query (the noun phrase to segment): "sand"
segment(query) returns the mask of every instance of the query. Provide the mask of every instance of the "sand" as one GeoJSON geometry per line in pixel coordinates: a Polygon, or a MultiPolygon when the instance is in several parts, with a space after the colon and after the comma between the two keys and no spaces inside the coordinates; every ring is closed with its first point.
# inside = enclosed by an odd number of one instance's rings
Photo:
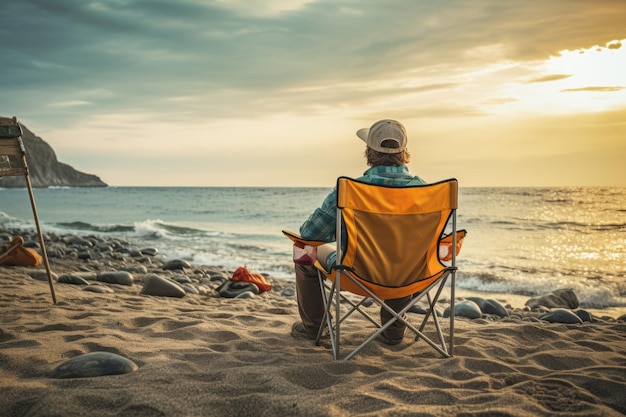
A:
{"type": "MultiPolygon", "coordinates": [[[[381,416],[618,416],[626,414],[626,323],[604,318],[591,323],[572,325],[545,323],[521,311],[510,319],[457,319],[454,357],[443,359],[423,341],[413,342],[408,336],[398,347],[373,343],[350,361],[334,361],[329,350],[310,341],[296,340],[290,335],[291,324],[298,319],[295,297],[284,294],[295,285],[289,281],[271,279],[275,289],[249,299],[226,299],[211,292],[176,298],[141,295],[141,273],[134,273],[136,283],[131,286],[107,284],[115,293],[104,294],[84,291],[81,286],[55,283],[58,304],[52,304],[48,282],[32,278],[32,268],[0,266],[0,416],[345,416],[358,415],[381,416]],[[105,351],[119,354],[137,363],[138,369],[132,373],[84,378],[51,379],[52,370],[69,359],[85,353],[105,351]]],[[[50,260],[55,274],[78,272],[93,280],[95,269],[113,270],[128,263],[108,260],[98,262],[55,258],[50,260]]],[[[349,325],[343,342],[354,347],[357,339],[347,332],[363,335],[364,322],[360,320],[349,325]]],[[[211,268],[195,266],[183,272],[193,278],[206,277],[211,268]]],[[[148,265],[148,270],[157,268],[157,262],[148,265]]]]}

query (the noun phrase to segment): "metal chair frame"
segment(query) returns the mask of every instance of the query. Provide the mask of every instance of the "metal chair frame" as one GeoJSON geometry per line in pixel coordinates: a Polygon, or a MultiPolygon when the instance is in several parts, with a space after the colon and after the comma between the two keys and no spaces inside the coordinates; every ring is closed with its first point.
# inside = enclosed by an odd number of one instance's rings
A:
{"type": "MultiPolygon", "coordinates": [[[[344,360],[350,359],[376,338],[395,321],[399,321],[405,324],[409,330],[415,334],[415,340],[422,339],[445,358],[453,356],[454,344],[455,290],[457,269],[456,264],[456,250],[451,250],[451,264],[443,269],[439,277],[413,296],[410,302],[400,311],[396,312],[384,303],[384,301],[362,283],[349,268],[341,264],[333,266],[330,272],[324,270],[320,262],[316,263],[322,296],[325,308],[325,314],[317,335],[316,344],[320,344],[324,330],[328,329],[334,359],[340,359],[341,355],[340,349],[341,325],[348,317],[357,311],[378,329],[363,342],[345,356],[344,360]],[[447,282],[450,277],[450,294],[449,341],[447,344],[435,310],[436,305],[447,282]],[[362,308],[363,303],[367,297],[371,298],[382,308],[386,309],[393,317],[383,326],[362,308]],[[404,315],[425,296],[428,303],[427,312],[418,329],[405,319],[404,315]],[[368,295],[357,302],[351,301],[344,293],[340,283],[346,278],[368,295]],[[437,342],[422,333],[429,319],[434,324],[437,342]],[[341,305],[342,301],[350,305],[348,311],[343,314],[341,305]],[[436,290],[434,296],[430,295],[432,290],[436,290]],[[330,284],[329,280],[332,274],[333,279],[330,284]],[[334,309],[334,318],[332,313],[334,309]]],[[[336,233],[337,239],[337,260],[342,259],[342,235],[343,223],[342,209],[338,206],[337,213],[336,233]]],[[[456,207],[450,210],[451,236],[452,248],[457,248],[457,232],[464,235],[465,231],[457,231],[456,207]]]]}

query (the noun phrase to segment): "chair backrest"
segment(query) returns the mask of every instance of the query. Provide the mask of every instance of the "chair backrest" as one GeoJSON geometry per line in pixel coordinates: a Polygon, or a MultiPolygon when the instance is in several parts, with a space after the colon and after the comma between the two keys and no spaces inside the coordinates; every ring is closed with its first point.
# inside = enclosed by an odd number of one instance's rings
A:
{"type": "Polygon", "coordinates": [[[8,118],[0,117],[0,177],[5,176],[21,176],[26,174],[25,157],[25,149],[21,138],[22,134],[22,130],[20,125],[16,118],[8,118]]]}
{"type": "MultiPolygon", "coordinates": [[[[439,258],[439,243],[449,219],[456,211],[458,200],[458,183],[455,178],[432,184],[403,187],[393,187],[369,184],[345,177],[339,177],[337,184],[337,202],[339,227],[345,228],[345,235],[338,231],[338,248],[345,247],[345,252],[338,255],[342,266],[348,268],[359,281],[383,299],[398,298],[421,291],[445,272],[447,267],[439,258]],[[345,238],[346,242],[342,245],[339,241],[345,238]]],[[[359,287],[342,279],[341,287],[363,295],[359,287]]]]}

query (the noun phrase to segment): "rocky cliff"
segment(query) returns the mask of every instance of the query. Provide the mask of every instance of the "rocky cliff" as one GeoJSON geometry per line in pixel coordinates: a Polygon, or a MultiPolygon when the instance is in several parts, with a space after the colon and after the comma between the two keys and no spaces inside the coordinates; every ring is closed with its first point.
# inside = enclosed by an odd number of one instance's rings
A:
{"type": "MultiPolygon", "coordinates": [[[[55,153],[51,146],[42,139],[35,135],[22,124],[23,135],[22,137],[26,151],[31,182],[33,187],[67,186],[68,187],[106,187],[107,185],[98,176],[81,172],[66,164],[58,161],[55,153]]],[[[9,188],[26,187],[25,177],[0,177],[0,187],[9,188]]]]}

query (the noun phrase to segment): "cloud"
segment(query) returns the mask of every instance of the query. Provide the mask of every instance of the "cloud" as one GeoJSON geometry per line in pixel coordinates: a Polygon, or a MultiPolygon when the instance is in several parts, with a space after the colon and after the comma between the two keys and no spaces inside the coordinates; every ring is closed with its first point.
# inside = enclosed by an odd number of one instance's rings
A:
{"type": "Polygon", "coordinates": [[[74,107],[90,105],[91,103],[87,101],[81,100],[76,100],[74,101],[70,101],[51,103],[48,104],[49,107],[65,108],[66,107],[74,107]]]}
{"type": "Polygon", "coordinates": [[[103,88],[112,93],[110,98],[93,101],[94,111],[113,111],[122,109],[151,108],[160,113],[164,111],[163,97],[196,97],[173,111],[199,116],[208,106],[214,114],[229,113],[247,103],[264,108],[265,97],[272,95],[282,102],[282,108],[268,107],[271,112],[290,110],[300,106],[303,111],[311,111],[315,101],[327,102],[328,94],[312,95],[307,102],[290,93],[297,87],[354,85],[352,90],[343,92],[346,103],[358,99],[361,85],[374,79],[383,80],[432,71],[454,73],[457,68],[469,68],[484,64],[486,60],[514,59],[531,60],[545,58],[563,49],[573,49],[607,42],[607,38],[624,33],[623,24],[615,11],[615,2],[605,1],[591,4],[563,2],[508,2],[495,8],[490,0],[461,4],[451,2],[419,3],[409,0],[395,2],[393,7],[376,1],[363,1],[346,6],[327,1],[266,1],[253,8],[245,2],[167,1],[103,1],[98,3],[69,0],[61,3],[44,0],[8,0],[0,21],[4,55],[13,65],[3,65],[0,74],[11,90],[42,90],[43,102],[56,102],[59,94],[71,101],[92,100],[81,95],[84,90],[103,88]],[[465,54],[467,50],[502,45],[498,49],[503,56],[481,56],[479,61],[465,54]],[[603,20],[598,26],[588,15],[603,20]]]}
{"type": "Polygon", "coordinates": [[[614,92],[624,90],[626,87],[612,86],[589,86],[591,87],[573,88],[572,88],[560,90],[562,92],[579,92],[583,91],[602,92],[614,92]]]}
{"type": "Polygon", "coordinates": [[[551,74],[549,75],[541,76],[528,81],[528,83],[536,83],[547,82],[556,81],[569,78],[573,75],[570,74],[551,74]]]}
{"type": "MultiPolygon", "coordinates": [[[[546,90],[574,91],[620,91],[622,83],[608,81],[604,84],[575,78],[569,70],[539,71],[536,65],[567,50],[576,51],[604,44],[603,56],[620,49],[626,34],[623,18],[626,5],[612,0],[593,1],[505,2],[496,0],[417,2],[413,0],[378,1],[290,0],[262,0],[252,3],[244,0],[106,0],[96,1],[4,0],[0,17],[1,76],[0,115],[16,115],[39,135],[53,134],[63,151],[81,150],[72,156],[77,162],[101,155],[88,155],[89,149],[110,149],[111,155],[124,151],[123,144],[138,151],[143,146],[160,149],[155,138],[165,131],[183,132],[193,145],[219,140],[222,132],[235,131],[230,144],[251,143],[261,125],[266,133],[265,140],[335,143],[341,132],[351,131],[353,124],[368,125],[374,118],[392,116],[406,121],[417,129],[445,124],[462,126],[462,136],[492,115],[503,115],[506,110],[525,111],[520,91],[539,100],[546,90]]],[[[551,100],[531,106],[535,111],[557,108],[551,100]]],[[[614,97],[619,106],[619,94],[600,94],[614,97]]],[[[266,147],[267,153],[284,147],[266,147]]],[[[297,147],[288,149],[297,154],[297,147]]]]}
{"type": "Polygon", "coordinates": [[[617,41],[616,42],[612,42],[607,44],[607,48],[610,49],[620,49],[622,45],[621,42],[617,41]]]}

